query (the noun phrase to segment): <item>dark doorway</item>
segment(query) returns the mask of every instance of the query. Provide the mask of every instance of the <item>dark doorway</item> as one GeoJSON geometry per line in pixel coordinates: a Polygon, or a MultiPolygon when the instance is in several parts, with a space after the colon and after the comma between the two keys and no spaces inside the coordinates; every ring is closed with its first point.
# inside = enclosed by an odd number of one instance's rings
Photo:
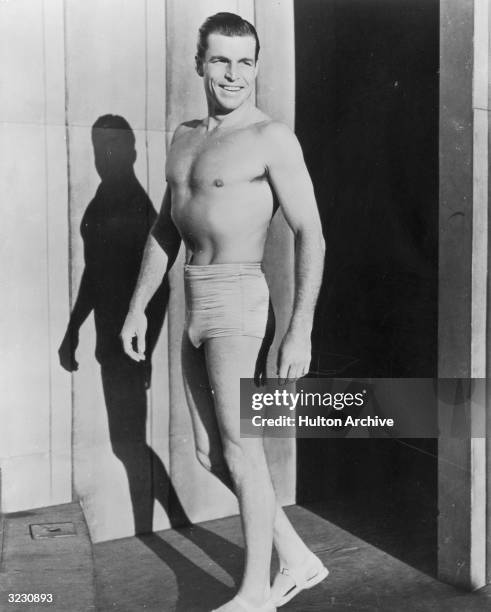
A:
{"type": "MultiPolygon", "coordinates": [[[[317,376],[376,377],[433,377],[437,375],[438,174],[438,112],[439,2],[435,0],[295,0],[296,73],[296,128],[314,184],[327,244],[326,268],[314,325],[312,373],[317,376]]],[[[322,440],[298,440],[298,502],[316,510],[327,518],[403,560],[431,573],[436,568],[437,440],[322,440]]]]}

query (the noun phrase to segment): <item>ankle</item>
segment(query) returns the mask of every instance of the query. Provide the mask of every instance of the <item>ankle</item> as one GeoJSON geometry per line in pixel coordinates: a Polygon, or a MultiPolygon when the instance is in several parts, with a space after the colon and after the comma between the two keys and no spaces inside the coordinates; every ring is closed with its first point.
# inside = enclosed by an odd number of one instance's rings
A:
{"type": "Polygon", "coordinates": [[[314,563],[318,558],[310,549],[306,548],[300,552],[294,555],[284,556],[279,556],[279,564],[280,570],[283,568],[289,568],[308,567],[314,563]]]}
{"type": "Polygon", "coordinates": [[[274,533],[274,546],[279,559],[283,567],[290,565],[298,566],[301,563],[308,559],[313,554],[303,540],[298,537],[294,538],[280,537],[278,533],[274,533]]]}
{"type": "Polygon", "coordinates": [[[268,584],[267,590],[266,588],[263,595],[259,594],[261,593],[240,590],[237,594],[238,598],[251,606],[260,608],[265,605],[270,601],[271,595],[270,588],[268,584]]]}

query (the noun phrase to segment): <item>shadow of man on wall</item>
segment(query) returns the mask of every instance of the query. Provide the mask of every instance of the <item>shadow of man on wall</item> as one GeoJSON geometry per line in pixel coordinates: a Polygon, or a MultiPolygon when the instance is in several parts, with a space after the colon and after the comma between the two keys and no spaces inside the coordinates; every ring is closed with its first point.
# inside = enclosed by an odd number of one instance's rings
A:
{"type": "Polygon", "coordinates": [[[147,391],[151,383],[151,366],[152,354],[162,327],[169,296],[168,284],[164,282],[151,300],[146,311],[148,322],[146,341],[146,360],[137,364],[124,353],[119,336],[136,282],[148,233],[156,217],[156,212],[148,196],[133,172],[136,158],[135,136],[128,122],[121,116],[105,115],[98,118],[91,129],[96,169],[102,181],[85,212],[81,224],[85,263],[79,291],[59,352],[60,364],[71,373],[79,368],[74,354],[78,345],[80,327],[93,310],[96,330],[96,358],[100,365],[112,450],[125,467],[129,483],[136,533],[152,532],[154,499],[158,500],[165,509],[173,527],[189,523],[162,462],[146,441],[147,391]]]}

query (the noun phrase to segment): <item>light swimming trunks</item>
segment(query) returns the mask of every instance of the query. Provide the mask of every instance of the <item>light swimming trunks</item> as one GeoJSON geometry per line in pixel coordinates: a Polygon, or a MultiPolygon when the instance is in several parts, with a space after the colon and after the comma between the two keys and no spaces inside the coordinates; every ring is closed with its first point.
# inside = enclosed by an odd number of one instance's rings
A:
{"type": "Polygon", "coordinates": [[[250,336],[264,339],[268,317],[269,293],[261,263],[236,264],[184,265],[184,279],[186,306],[186,328],[190,341],[195,347],[199,347],[205,339],[229,336],[250,336]]]}

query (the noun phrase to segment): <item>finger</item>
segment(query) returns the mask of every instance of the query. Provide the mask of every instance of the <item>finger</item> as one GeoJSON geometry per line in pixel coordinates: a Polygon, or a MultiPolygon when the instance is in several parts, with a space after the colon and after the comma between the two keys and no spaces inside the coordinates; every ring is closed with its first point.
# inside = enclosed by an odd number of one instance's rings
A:
{"type": "Polygon", "coordinates": [[[312,361],[310,356],[309,356],[305,364],[305,374],[308,374],[310,372],[311,362],[312,361]]]}
{"type": "Polygon", "coordinates": [[[146,337],[145,330],[138,330],[136,336],[136,340],[137,350],[139,355],[141,359],[145,359],[146,341],[146,337]]]}
{"type": "Polygon", "coordinates": [[[307,375],[309,371],[309,364],[304,364],[301,370],[301,372],[299,378],[303,377],[307,375]]]}
{"type": "Polygon", "coordinates": [[[285,384],[288,374],[288,363],[283,359],[281,359],[279,365],[277,375],[278,373],[279,384],[285,384]]]}
{"type": "Polygon", "coordinates": [[[132,359],[135,361],[140,361],[140,355],[133,349],[132,342],[132,337],[125,333],[126,334],[121,334],[121,338],[123,345],[124,352],[132,359]]]}
{"type": "Polygon", "coordinates": [[[298,377],[299,372],[297,364],[291,364],[288,370],[288,382],[295,382],[299,376],[298,377]]]}

